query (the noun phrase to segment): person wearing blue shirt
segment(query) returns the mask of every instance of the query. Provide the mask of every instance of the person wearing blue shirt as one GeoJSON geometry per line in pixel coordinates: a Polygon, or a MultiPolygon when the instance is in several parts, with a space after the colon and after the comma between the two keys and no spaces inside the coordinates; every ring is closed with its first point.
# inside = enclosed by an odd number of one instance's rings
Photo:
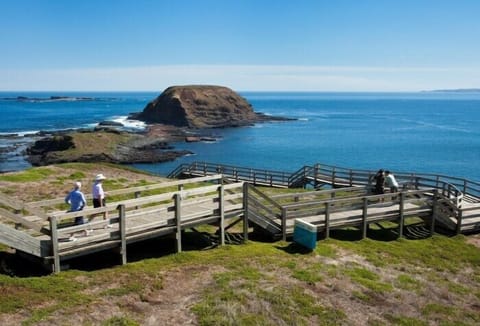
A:
{"type": "MultiPolygon", "coordinates": [[[[84,195],[81,191],[81,182],[75,182],[73,190],[69,192],[65,199],[65,203],[70,204],[70,208],[69,212],[74,212],[82,210],[86,205],[86,199],[84,195]]],[[[74,225],[79,225],[87,223],[87,222],[83,216],[75,217],[74,225]]],[[[89,230],[85,230],[85,235],[89,235],[89,230]]],[[[74,241],[75,239],[72,235],[69,240],[74,241]]]]}

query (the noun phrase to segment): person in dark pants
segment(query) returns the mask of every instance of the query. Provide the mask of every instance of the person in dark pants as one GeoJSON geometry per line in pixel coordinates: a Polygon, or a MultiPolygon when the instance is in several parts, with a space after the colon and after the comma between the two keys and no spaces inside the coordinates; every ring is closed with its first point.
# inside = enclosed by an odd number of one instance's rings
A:
{"type": "Polygon", "coordinates": [[[380,169],[376,174],[373,179],[375,183],[375,187],[374,190],[375,194],[384,194],[385,192],[384,187],[385,183],[385,179],[384,170],[382,169],[380,169]]]}
{"type": "MultiPolygon", "coordinates": [[[[107,178],[102,174],[98,174],[95,178],[94,183],[92,189],[93,203],[93,207],[95,208],[104,207],[105,205],[105,191],[104,193],[102,182],[107,178]]],[[[108,215],[106,211],[103,215],[103,219],[107,221],[108,215]]],[[[111,225],[107,223],[106,227],[111,227],[111,225]]]]}
{"type": "MultiPolygon", "coordinates": [[[[65,199],[65,203],[70,204],[70,208],[69,212],[74,212],[83,210],[86,205],[86,200],[84,195],[81,191],[81,182],[75,182],[73,190],[69,192],[65,199]]],[[[87,223],[86,219],[82,216],[75,217],[74,225],[81,225],[87,223]]],[[[76,240],[73,233],[68,240],[73,241],[76,240]]],[[[88,236],[91,231],[89,230],[85,230],[85,235],[88,236]]]]}

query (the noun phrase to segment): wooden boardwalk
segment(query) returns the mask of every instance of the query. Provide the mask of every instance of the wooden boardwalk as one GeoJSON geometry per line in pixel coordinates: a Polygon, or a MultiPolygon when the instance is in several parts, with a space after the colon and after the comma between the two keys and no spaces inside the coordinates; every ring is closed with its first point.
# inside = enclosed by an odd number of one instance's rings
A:
{"type": "Polygon", "coordinates": [[[110,191],[108,196],[121,195],[132,198],[108,203],[106,207],[67,213],[51,208],[63,202],[63,198],[35,203],[19,203],[5,196],[0,197],[1,205],[9,206],[12,210],[2,209],[0,215],[14,223],[0,223],[0,242],[22,252],[41,259],[49,267],[58,272],[61,268],[62,261],[108,249],[117,248],[122,263],[126,263],[126,253],[127,245],[136,242],[171,234],[175,235],[177,251],[181,251],[181,236],[183,230],[206,224],[214,224],[218,226],[221,244],[225,243],[225,231],[229,226],[225,223],[243,217],[243,183],[223,184],[221,175],[216,175],[186,180],[181,180],[134,188],[110,191]],[[86,224],[74,226],[71,222],[77,216],[96,217],[86,224]],[[21,211],[37,212],[37,215],[22,216],[21,211]],[[177,191],[162,192],[172,187],[178,187],[177,191]],[[75,241],[69,241],[70,234],[75,234],[75,241]],[[141,196],[142,193],[156,192],[158,193],[141,196]],[[92,230],[88,236],[83,235],[86,230],[92,230]],[[102,214],[107,214],[108,218],[104,220],[102,214]]]}
{"type": "Polygon", "coordinates": [[[217,226],[221,244],[225,244],[225,233],[234,223],[243,222],[243,237],[248,239],[248,226],[260,229],[274,237],[286,240],[293,234],[295,220],[300,219],[315,225],[318,231],[328,237],[331,230],[336,228],[355,227],[360,229],[365,237],[370,224],[387,221],[398,223],[398,236],[402,236],[405,220],[410,217],[422,218],[433,233],[437,225],[457,233],[480,232],[480,184],[471,181],[444,176],[410,174],[395,174],[403,186],[400,192],[380,195],[372,194],[371,175],[373,171],[342,170],[338,168],[304,167],[293,173],[203,164],[177,168],[177,176],[194,177],[138,187],[109,191],[109,196],[122,199],[108,203],[106,207],[67,213],[61,209],[64,199],[60,198],[38,202],[24,203],[0,194],[0,242],[30,256],[38,259],[54,271],[60,271],[63,262],[72,258],[114,248],[123,264],[127,262],[127,245],[137,242],[168,235],[175,236],[177,252],[182,250],[182,230],[208,224],[217,226]],[[278,195],[268,195],[263,188],[256,186],[289,187],[311,186],[313,190],[278,195]],[[74,226],[72,222],[76,216],[86,216],[92,218],[88,224],[74,226]],[[71,234],[75,234],[76,241],[68,241],[71,234]],[[89,236],[81,235],[91,229],[89,236]],[[109,217],[104,221],[103,214],[109,217]]]}
{"type": "Polygon", "coordinates": [[[401,194],[372,195],[372,179],[376,171],[350,169],[321,164],[305,166],[292,173],[197,162],[186,165],[180,165],[171,175],[195,176],[208,175],[215,172],[221,172],[225,178],[236,181],[243,181],[251,185],[294,188],[310,186],[318,190],[328,186],[331,190],[316,191],[306,194],[302,193],[286,195],[291,199],[303,197],[311,199],[290,206],[284,204],[285,198],[270,197],[251,187],[249,193],[245,195],[248,206],[246,212],[250,221],[274,235],[280,235],[285,239],[293,233],[294,220],[298,217],[317,225],[318,230],[328,233],[330,228],[352,226],[364,228],[368,224],[383,220],[398,221],[400,230],[405,217],[416,216],[425,219],[434,227],[436,223],[457,233],[480,232],[480,183],[456,177],[421,173],[402,172],[394,173],[401,186],[401,194]],[[350,198],[336,200],[335,195],[347,191],[351,191],[350,198]],[[320,198],[325,195],[332,196],[328,201],[311,198],[320,198]],[[310,208],[316,205],[323,206],[318,211],[310,208]]]}

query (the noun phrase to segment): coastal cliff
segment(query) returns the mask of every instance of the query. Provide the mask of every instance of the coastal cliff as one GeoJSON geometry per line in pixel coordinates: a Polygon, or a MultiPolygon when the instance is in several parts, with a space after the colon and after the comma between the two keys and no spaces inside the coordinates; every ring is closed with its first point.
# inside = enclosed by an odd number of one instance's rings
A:
{"type": "Polygon", "coordinates": [[[271,117],[255,112],[250,104],[242,97],[231,89],[222,86],[202,85],[191,85],[187,86],[173,86],[168,88],[159,96],[148,104],[135,118],[150,123],[159,123],[195,129],[213,128],[234,127],[250,125],[257,122],[262,122],[272,120],[280,120],[280,118],[271,117]]]}

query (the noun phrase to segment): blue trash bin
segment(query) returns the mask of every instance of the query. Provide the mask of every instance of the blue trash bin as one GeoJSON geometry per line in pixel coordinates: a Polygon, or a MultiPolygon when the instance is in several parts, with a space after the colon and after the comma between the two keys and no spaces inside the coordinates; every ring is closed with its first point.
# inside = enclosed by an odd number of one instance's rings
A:
{"type": "Polygon", "coordinates": [[[295,219],[293,241],[313,251],[316,247],[317,239],[317,228],[316,226],[301,219],[295,219]]]}

